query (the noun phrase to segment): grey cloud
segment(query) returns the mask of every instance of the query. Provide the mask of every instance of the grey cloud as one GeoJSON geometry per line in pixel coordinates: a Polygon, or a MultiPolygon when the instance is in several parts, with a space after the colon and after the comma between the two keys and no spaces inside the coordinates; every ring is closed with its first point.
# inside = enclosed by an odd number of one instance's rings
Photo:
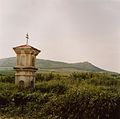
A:
{"type": "Polygon", "coordinates": [[[119,48],[120,40],[120,10],[120,1],[116,0],[117,1],[93,0],[0,0],[0,6],[1,4],[0,11],[0,57],[2,58],[4,57],[15,56],[14,51],[13,53],[12,47],[16,45],[25,43],[25,36],[26,32],[30,32],[30,44],[41,49],[42,53],[37,57],[42,58],[72,62],[78,62],[87,60],[101,67],[106,69],[120,72],[120,62],[119,64],[120,56],[120,46],[119,48]]]}

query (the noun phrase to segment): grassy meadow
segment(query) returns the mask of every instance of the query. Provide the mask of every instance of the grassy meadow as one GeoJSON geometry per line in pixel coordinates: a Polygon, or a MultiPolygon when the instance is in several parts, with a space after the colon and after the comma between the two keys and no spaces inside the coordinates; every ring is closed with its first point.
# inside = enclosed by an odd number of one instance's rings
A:
{"type": "Polygon", "coordinates": [[[15,86],[14,81],[14,71],[0,71],[0,112],[1,118],[8,118],[12,117],[14,119],[18,118],[27,119],[120,119],[120,74],[114,73],[108,73],[76,72],[68,72],[42,71],[37,73],[36,78],[36,85],[34,89],[19,89],[19,88],[15,86]]]}

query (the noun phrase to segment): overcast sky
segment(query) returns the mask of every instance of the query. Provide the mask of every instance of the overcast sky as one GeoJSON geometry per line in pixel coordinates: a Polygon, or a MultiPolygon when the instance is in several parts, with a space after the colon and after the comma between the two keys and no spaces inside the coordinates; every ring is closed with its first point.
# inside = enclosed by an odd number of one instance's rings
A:
{"type": "Polygon", "coordinates": [[[120,0],[0,0],[0,58],[3,58],[16,56],[12,48],[13,47],[26,43],[25,34],[28,32],[30,36],[29,44],[43,51],[38,55],[38,58],[53,60],[68,62],[82,62],[86,61],[90,62],[99,67],[102,68],[113,71],[120,72],[120,0]]]}

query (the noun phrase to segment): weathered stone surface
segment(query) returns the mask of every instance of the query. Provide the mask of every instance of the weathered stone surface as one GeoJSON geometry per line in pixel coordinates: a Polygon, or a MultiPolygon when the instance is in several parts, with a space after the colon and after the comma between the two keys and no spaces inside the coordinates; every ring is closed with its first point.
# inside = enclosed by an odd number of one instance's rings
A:
{"type": "Polygon", "coordinates": [[[18,46],[13,48],[15,52],[17,55],[16,66],[13,68],[16,70],[15,77],[15,84],[22,88],[25,87],[34,87],[35,85],[35,73],[37,70],[36,66],[35,68],[35,63],[36,57],[41,51],[29,45],[20,45],[22,46],[18,46]]]}

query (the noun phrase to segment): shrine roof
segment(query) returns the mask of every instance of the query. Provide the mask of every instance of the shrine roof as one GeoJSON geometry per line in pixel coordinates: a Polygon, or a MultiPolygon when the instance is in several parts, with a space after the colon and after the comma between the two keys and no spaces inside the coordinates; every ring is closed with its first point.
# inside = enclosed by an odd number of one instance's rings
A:
{"type": "Polygon", "coordinates": [[[40,50],[37,50],[39,49],[32,47],[34,46],[28,45],[24,44],[26,45],[22,45],[14,47],[13,49],[26,48],[30,48],[34,50],[36,50],[40,52],[40,50]]]}

